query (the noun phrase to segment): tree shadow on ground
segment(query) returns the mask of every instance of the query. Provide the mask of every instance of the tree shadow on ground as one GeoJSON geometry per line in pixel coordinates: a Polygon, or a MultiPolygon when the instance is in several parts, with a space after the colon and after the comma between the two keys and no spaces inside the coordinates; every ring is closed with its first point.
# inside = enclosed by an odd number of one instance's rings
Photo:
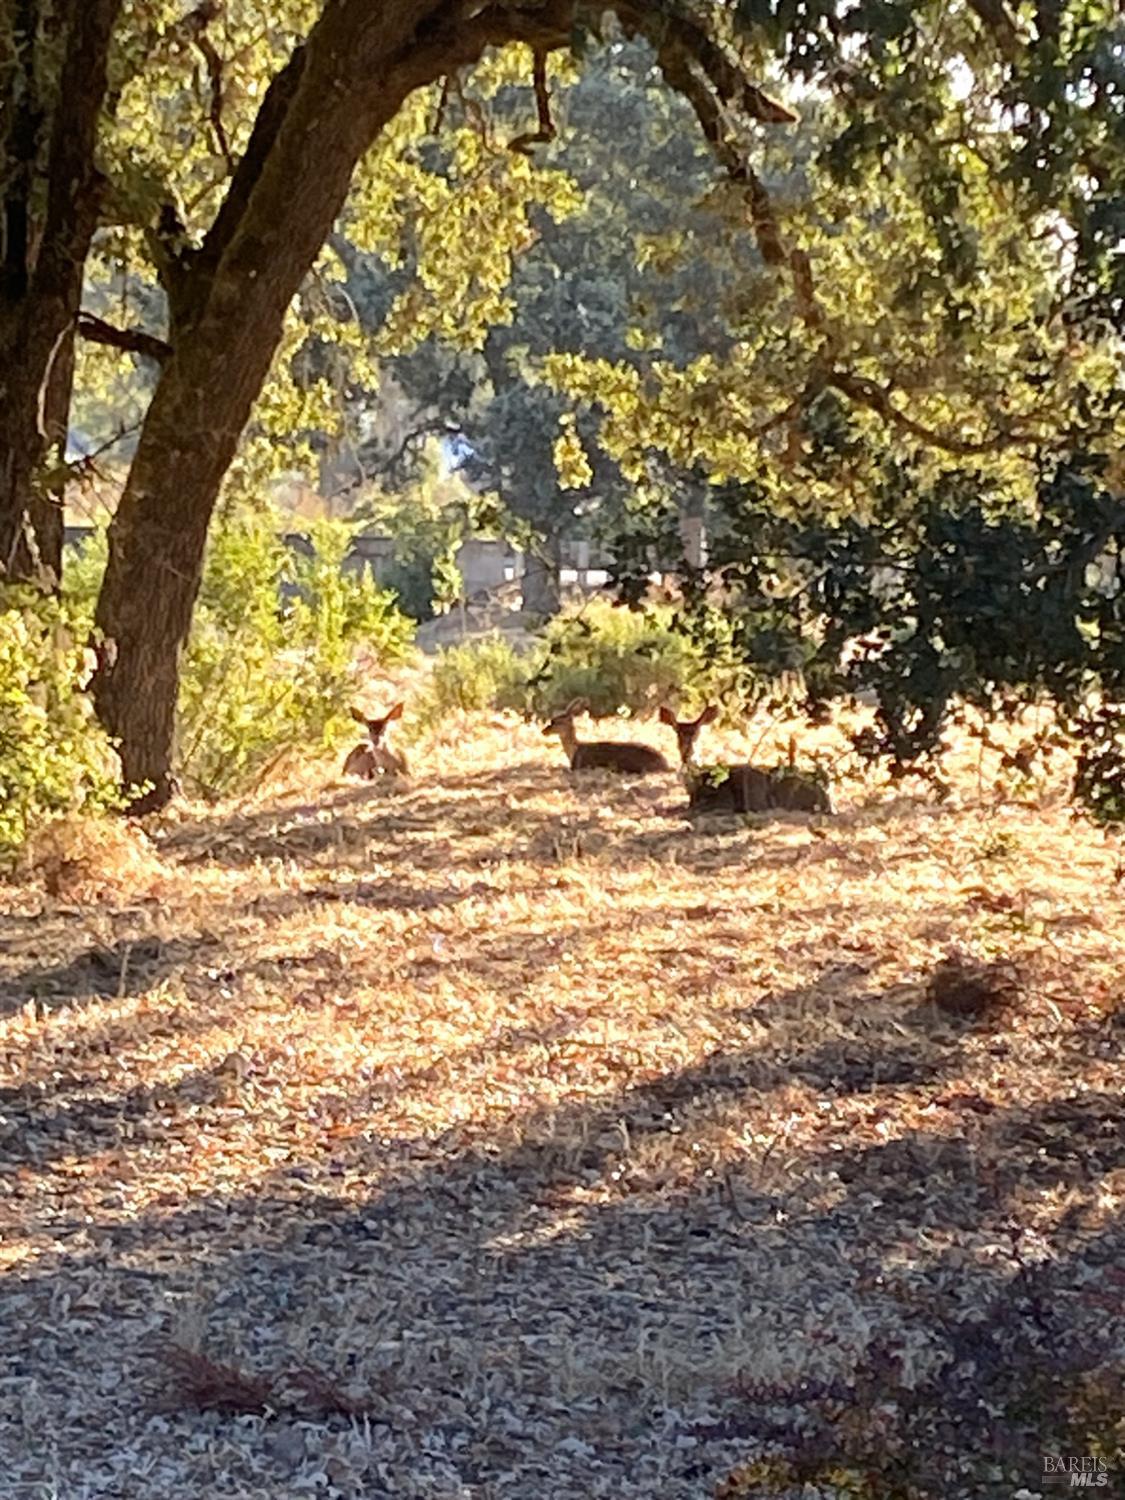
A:
{"type": "MultiPolygon", "coordinates": [[[[678,905],[647,907],[597,920],[540,928],[533,908],[483,931],[470,927],[449,933],[424,925],[403,934],[397,951],[360,958],[325,945],[316,926],[302,922],[300,944],[261,956],[260,941],[285,916],[309,917],[325,899],[358,899],[358,905],[425,913],[473,898],[511,895],[510,889],[481,882],[423,892],[391,883],[387,889],[360,881],[343,887],[274,893],[253,903],[254,925],[220,942],[213,930],[223,925],[221,911],[209,910],[206,930],[85,947],[66,964],[23,968],[6,976],[1,993],[14,1009],[32,999],[47,1011],[155,994],[153,1003],[109,1015],[74,1041],[62,1071],[29,1059],[9,1102],[35,1105],[47,1133],[66,1138],[72,1155],[94,1154],[105,1148],[116,1082],[104,1059],[136,1054],[153,1042],[166,1043],[233,1029],[257,982],[285,986],[295,1010],[339,1009],[358,993],[393,982],[452,985],[495,997],[501,1013],[517,1001],[545,1019],[561,1012],[571,1030],[588,1022],[591,1005],[613,1003],[614,975],[605,955],[616,947],[619,963],[701,998],[731,984],[760,988],[746,968],[753,955],[714,952],[704,931],[697,941],[660,942],[659,932],[685,913],[678,905]],[[604,991],[569,1009],[558,1001],[558,977],[566,966],[582,966],[593,958],[605,974],[604,991]],[[184,1001],[173,1006],[159,1002],[160,987],[172,978],[184,1001]],[[53,1112],[66,1118],[65,1128],[52,1125],[53,1112]],[[88,1136],[80,1126],[87,1118],[94,1124],[88,1136]]],[[[743,1053],[739,1067],[729,1058],[729,1093],[752,1087],[769,1090],[797,1078],[828,1094],[920,1080],[936,1067],[952,1065],[955,1049],[919,1051],[932,1028],[928,1008],[908,1017],[897,994],[866,993],[865,965],[833,964],[823,979],[782,995],[760,997],[731,1017],[764,1029],[762,1057],[743,1053]],[[822,1003],[855,1008],[865,1023],[851,1031],[841,1024],[832,1040],[812,1048],[788,1037],[783,1061],[769,1062],[775,1025],[797,1026],[822,1003]],[[896,1015],[896,1031],[886,1036],[878,1019],[880,1011],[896,1015]]],[[[120,1136],[128,1139],[135,1112],[151,1106],[173,1127],[175,1104],[147,1088],[120,1105],[120,1136]]],[[[489,1041],[457,1050],[449,1060],[500,1058],[505,1047],[489,1041]]],[[[530,1026],[523,1031],[526,1046],[545,1039],[530,1026]]],[[[855,921],[856,906],[840,906],[841,920],[855,921]]],[[[706,906],[689,914],[709,919],[722,912],[706,906]]],[[[710,1063],[712,1090],[719,1087],[710,1063]]]]}
{"type": "Polygon", "coordinates": [[[479,868],[505,861],[553,862],[582,853],[627,862],[672,858],[685,869],[707,871],[731,867],[785,866],[836,859],[855,862],[854,834],[909,812],[929,821],[947,816],[940,808],[902,799],[848,810],[829,818],[792,814],[688,818],[686,801],[674,776],[628,779],[604,772],[574,773],[532,761],[496,771],[443,776],[438,783],[404,783],[389,779],[307,800],[188,821],[156,835],[161,848],[187,864],[206,862],[236,868],[281,860],[305,868],[322,868],[328,859],[333,863],[409,861],[415,870],[479,868]],[[530,807],[524,798],[572,790],[577,784],[585,799],[578,811],[530,807]],[[778,843],[778,836],[811,827],[817,831],[818,847],[794,849],[778,843]],[[629,826],[636,815],[661,821],[657,828],[629,826]]]}
{"type": "Polygon", "coordinates": [[[483,880],[421,887],[406,880],[353,878],[316,882],[297,889],[249,897],[215,898],[207,904],[204,921],[195,927],[160,936],[151,932],[151,912],[132,911],[118,924],[129,930],[112,942],[83,942],[84,932],[72,922],[51,932],[50,947],[71,951],[63,960],[44,963],[37,958],[43,947],[40,917],[28,917],[20,925],[23,940],[9,942],[7,958],[0,954],[0,1018],[34,1001],[42,1011],[81,1007],[100,1000],[120,1000],[142,995],[171,977],[228,981],[253,965],[231,964],[229,936],[220,936],[234,917],[255,921],[264,928],[291,917],[306,915],[321,903],[375,911],[424,913],[454,908],[467,901],[520,891],[521,887],[495,886],[483,880]],[[37,956],[31,964],[22,961],[27,950],[37,956]]]}
{"type": "Polygon", "coordinates": [[[101,1000],[119,1000],[141,996],[171,977],[208,978],[223,968],[229,940],[220,935],[232,915],[259,920],[263,925],[297,914],[309,904],[309,896],[299,891],[212,901],[201,922],[166,935],[152,932],[153,913],[145,909],[130,909],[115,923],[122,934],[111,941],[89,941],[88,932],[74,923],[56,928],[45,942],[40,917],[30,917],[10,925],[20,931],[0,958],[0,1018],[33,1001],[42,1012],[84,1007],[101,1000]],[[44,963],[41,956],[47,946],[58,958],[44,963]]]}
{"type": "MultiPolygon", "coordinates": [[[[474,1442],[462,1482],[486,1484],[520,1458],[520,1441],[489,1443],[490,1411],[498,1400],[520,1420],[551,1395],[590,1417],[557,1417],[556,1441],[576,1431],[590,1440],[557,1463],[571,1483],[601,1442],[595,1406],[628,1421],[642,1446],[664,1444],[666,1494],[702,1493],[758,1442],[807,1444],[816,1390],[844,1392],[857,1410],[884,1409],[868,1437],[894,1446],[896,1423],[924,1448],[913,1456],[940,1494],[990,1494],[956,1474],[998,1453],[1031,1465],[1067,1422],[1053,1375],[1107,1358],[1115,1326],[1098,1300],[1107,1268],[1125,1264],[1125,1226],[1096,1209],[1100,1186],[1125,1166],[1121,1099],[1103,1090],[978,1111],[970,1094],[957,1094],[900,1137],[838,1147],[826,1115],[826,1142],[775,1154],[759,1143],[721,1170],[684,1149],[713,1119],[736,1121],[760,1108],[762,1094],[790,1087],[795,1062],[766,1043],[644,1081],[603,1099],[528,1111],[496,1129],[392,1142],[372,1133],[337,1146],[325,1161],[283,1165],[243,1191],[214,1193],[89,1228],[90,1245],[14,1272],[13,1318],[27,1299],[55,1306],[96,1267],[105,1302],[85,1323],[102,1331],[74,1347],[74,1377],[100,1390],[111,1369],[122,1383],[112,1405],[120,1441],[161,1378],[140,1347],[123,1343],[115,1310],[127,1294],[172,1340],[176,1322],[161,1299],[203,1282],[211,1289],[207,1317],[223,1358],[266,1369],[284,1360],[300,1325],[315,1331],[305,1354],[387,1404],[424,1385],[438,1420],[466,1422],[474,1442]],[[1020,1248],[1019,1223],[1029,1192],[1066,1202],[1031,1262],[1020,1248]],[[373,1189],[359,1198],[331,1191],[332,1173],[370,1172],[373,1189]],[[136,1291],[136,1268],[153,1265],[151,1287],[136,1291]]],[[[875,1042],[865,1076],[843,1077],[834,1058],[814,1046],[796,1067],[836,1099],[882,1086],[899,1064],[875,1042]]],[[[5,1355],[51,1388],[43,1363],[66,1336],[9,1327],[5,1355]]],[[[932,1110],[964,1040],[955,1030],[938,1061],[893,1084],[932,1110]]],[[[104,1130],[70,1116],[44,1127],[46,1140],[84,1128],[100,1139],[104,1130]]],[[[136,1126],[150,1104],[131,1090],[120,1112],[136,1126]]],[[[777,1021],[808,1003],[802,992],[774,1000],[777,1021]]],[[[231,1423],[224,1430],[233,1450],[261,1439],[231,1423]]],[[[817,1439],[827,1454],[838,1437],[830,1420],[817,1439]]],[[[199,1077],[184,1084],[197,1092],[222,1085],[199,1077]]]]}
{"type": "Polygon", "coordinates": [[[61,1101],[63,1079],[0,1090],[0,1105],[12,1115],[21,1114],[20,1129],[0,1143],[0,1162],[9,1172],[21,1166],[41,1166],[60,1156],[75,1160],[128,1146],[128,1150],[143,1153],[155,1141],[164,1140],[170,1121],[229,1101],[237,1076],[227,1058],[216,1059],[206,1067],[189,1069],[174,1080],[134,1086],[121,1092],[104,1088],[93,1094],[85,1085],[61,1101]]]}
{"type": "Polygon", "coordinates": [[[538,791],[551,774],[546,766],[533,762],[470,776],[443,776],[439,782],[390,777],[354,784],[329,783],[321,798],[283,798],[251,811],[228,810],[218,813],[193,814],[171,825],[154,824],[152,833],[161,850],[178,855],[185,864],[212,862],[240,865],[263,859],[305,854],[335,846],[340,824],[328,815],[381,814],[380,827],[434,828],[441,815],[443,793],[472,790],[503,794],[513,788],[538,791]],[[414,807],[434,815],[420,820],[409,815],[414,807]]]}
{"type": "MultiPolygon", "coordinates": [[[[82,1476],[114,1448],[145,1459],[196,1440],[221,1444],[228,1490],[260,1482],[248,1466],[275,1428],[178,1414],[160,1430],[147,1425],[151,1401],[168,1386],[152,1352],[183,1337],[178,1306],[196,1312],[215,1357],[268,1369],[287,1362],[294,1348],[375,1402],[379,1422],[419,1429],[411,1464],[382,1475],[374,1461],[358,1494],[427,1482],[436,1433],[468,1433],[453,1463],[458,1484],[486,1488],[515,1472],[526,1494],[596,1493],[595,1460],[624,1444],[623,1496],[699,1497],[760,1443],[833,1448],[839,1434],[813,1411],[817,1381],[859,1415],[880,1412],[926,1456],[1030,1455],[1033,1463],[1062,1420],[1049,1392],[1021,1417],[1017,1400],[1104,1352],[1122,1313],[1101,1303],[1110,1269],[1125,1263],[1125,1232],[1096,1202],[1125,1163],[1121,1099],[1065,1084],[1063,1095],[1000,1107],[963,1078],[981,1045],[1019,1070],[1018,1040],[990,1020],[947,1016],[920,1002],[920,983],[887,989],[838,964],[812,984],[760,996],[731,1018],[754,1026],[754,1037],[657,1074],[641,1049],[616,1065],[620,1084],[558,1107],[535,1102],[535,1082],[500,1114],[466,1113],[438,1135],[395,1120],[399,1098],[441,1084],[445,1059],[354,1081],[306,1160],[262,1160],[243,1178],[132,1213],[109,1200],[191,1140],[221,1142],[227,1121],[272,1108],[222,1057],[166,1082],[130,1087],[73,1057],[0,1097],[0,1173],[39,1248],[38,1257],[9,1269],[0,1325],[6,1379],[35,1388],[36,1409],[82,1476]],[[73,1214],[68,1183],[104,1171],[107,1203],[73,1214]],[[1023,1237],[1020,1219],[1047,1201],[1059,1211],[1023,1237]]],[[[295,1005],[333,1004],[397,966],[415,982],[492,985],[540,1019],[524,1027],[500,1024],[447,1059],[501,1081],[529,1049],[542,1049],[546,1083],[567,1075],[567,1045],[588,1014],[551,1006],[552,970],[565,954],[578,963],[613,934],[681,983],[754,985],[742,956],[661,944],[658,927],[683,905],[537,932],[533,913],[474,934],[471,947],[439,931],[350,969],[311,933],[268,958],[251,953],[262,927],[325,902],[422,914],[513,889],[467,873],[475,863],[435,836],[449,819],[461,839],[483,818],[471,777],[463,801],[396,804],[388,787],[350,791],[338,806],[373,808],[358,849],[393,867],[395,837],[410,851],[410,872],[450,871],[425,885],[317,864],[328,845],[301,846],[302,822],[324,814],[318,803],[249,815],[218,860],[239,864],[255,846],[307,866],[309,885],[259,898],[245,946],[215,952],[209,931],[87,947],[60,965],[23,964],[4,990],[61,1005],[127,997],[174,975],[190,991],[190,1008],[107,1026],[96,1035],[103,1058],[151,1025],[187,1036],[238,1010],[244,983],[288,975],[295,1005]]],[[[520,811],[526,850],[548,865],[577,841],[646,860],[668,852],[699,872],[752,857],[765,869],[846,855],[847,823],[797,849],[760,830],[693,839],[684,829],[613,830],[593,805],[563,819],[520,811]]],[[[948,1465],[932,1474],[933,1494],[974,1494],[948,1465]]],[[[1121,1031],[1087,1026],[1081,1043],[1104,1057],[1121,1031]]],[[[278,1463],[275,1494],[293,1494],[301,1465],[278,1463]]],[[[166,1494],[137,1467],[129,1500],[166,1494]]],[[[607,817],[619,818],[631,792],[606,786],[607,817]]],[[[239,904],[211,906],[210,924],[239,904]]],[[[858,914],[841,898],[841,925],[858,914]]]]}

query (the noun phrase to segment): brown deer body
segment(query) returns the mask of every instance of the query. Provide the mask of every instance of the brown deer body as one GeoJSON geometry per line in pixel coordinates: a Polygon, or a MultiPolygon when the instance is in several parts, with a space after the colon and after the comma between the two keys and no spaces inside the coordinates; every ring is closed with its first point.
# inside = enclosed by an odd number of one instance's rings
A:
{"type": "Polygon", "coordinates": [[[647,746],[626,742],[602,741],[582,742],[578,740],[573,719],[587,707],[582,700],[575,700],[546,724],[542,732],[547,736],[554,735],[559,738],[568,757],[572,770],[605,769],[625,774],[642,775],[669,771],[670,767],[664,757],[657,751],[647,746]]]}
{"type": "Polygon", "coordinates": [[[678,720],[670,709],[661,707],[660,719],[675,730],[689,795],[689,810],[693,812],[722,812],[753,813],[784,810],[830,814],[833,810],[828,791],[815,776],[801,771],[792,762],[792,750],[789,764],[770,768],[760,768],[745,764],[721,765],[709,768],[700,768],[695,759],[696,742],[704,725],[713,721],[717,714],[715,707],[708,707],[694,720],[678,720]]]}
{"type": "Polygon", "coordinates": [[[373,781],[378,774],[408,775],[406,757],[387,746],[386,735],[390,724],[401,717],[404,704],[398,703],[382,718],[369,719],[352,708],[351,715],[356,721],[364,726],[367,732],[367,740],[355,745],[344,760],[343,774],[373,781]]]}

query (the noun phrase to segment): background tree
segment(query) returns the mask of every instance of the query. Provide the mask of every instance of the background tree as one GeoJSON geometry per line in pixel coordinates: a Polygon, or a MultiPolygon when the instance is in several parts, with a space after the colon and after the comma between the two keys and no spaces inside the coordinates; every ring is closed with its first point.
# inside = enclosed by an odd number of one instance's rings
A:
{"type": "MultiPolygon", "coordinates": [[[[389,372],[414,407],[414,430],[419,439],[439,431],[450,443],[451,458],[475,487],[497,494],[514,536],[529,554],[523,587],[525,608],[546,616],[558,610],[560,545],[564,539],[593,538],[612,551],[624,542],[639,485],[592,443],[593,423],[577,419],[592,468],[590,482],[566,488],[554,463],[555,448],[569,433],[567,402],[542,379],[542,360],[560,349],[606,359],[642,359],[642,352],[681,362],[727,350],[731,340],[725,306],[730,286],[742,288],[762,264],[753,241],[711,202],[725,179],[685,103],[666,89],[648,43],[618,41],[590,50],[579,73],[553,80],[550,141],[537,148],[537,160],[566,174],[582,195],[571,213],[532,215],[534,242],[515,264],[508,292],[511,316],[488,330],[482,350],[463,349],[435,334],[388,352],[380,336],[396,276],[372,258],[347,247],[349,301],[381,352],[377,374],[389,372]]],[[[526,116],[526,91],[496,85],[487,77],[468,81],[447,103],[448,117],[497,139],[513,139],[526,116]]],[[[359,444],[357,469],[409,484],[418,447],[396,435],[359,444]]],[[[698,514],[706,501],[705,479],[678,471],[672,486],[664,465],[652,458],[644,489],[674,493],[675,509],[698,514]]],[[[337,377],[347,386],[355,431],[381,399],[382,385],[367,386],[349,364],[337,377]]],[[[784,191],[797,176],[814,134],[803,127],[775,182],[784,191]]]]}

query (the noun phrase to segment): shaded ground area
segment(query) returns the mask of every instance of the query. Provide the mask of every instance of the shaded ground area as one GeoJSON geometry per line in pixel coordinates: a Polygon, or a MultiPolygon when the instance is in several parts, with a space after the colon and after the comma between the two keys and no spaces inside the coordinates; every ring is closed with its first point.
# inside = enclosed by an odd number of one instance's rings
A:
{"type": "Polygon", "coordinates": [[[0,943],[0,1499],[199,1496],[652,1497],[1050,1493],[1041,1455],[1117,1442],[1125,1288],[1125,1115],[1121,1099],[1125,912],[1112,849],[1061,810],[868,800],[857,786],[837,819],[687,823],[675,777],[625,785],[599,774],[573,781],[533,729],[478,723],[423,755],[411,784],[350,788],[325,778],[243,808],[198,809],[152,829],[158,851],[113,890],[80,861],[43,890],[13,889],[0,943]],[[970,958],[985,987],[934,987],[951,950],[970,958]]]}

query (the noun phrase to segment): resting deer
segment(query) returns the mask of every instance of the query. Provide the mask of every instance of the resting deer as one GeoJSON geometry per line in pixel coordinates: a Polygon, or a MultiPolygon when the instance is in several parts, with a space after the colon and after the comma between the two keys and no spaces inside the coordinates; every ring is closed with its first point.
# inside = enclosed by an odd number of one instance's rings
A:
{"type": "Polygon", "coordinates": [[[760,768],[745,764],[723,765],[700,768],[695,759],[695,747],[702,728],[717,717],[718,710],[710,705],[694,720],[678,720],[670,709],[661,707],[660,720],[674,729],[689,793],[689,810],[699,812],[712,811],[761,812],[779,810],[832,813],[829,793],[817,778],[796,768],[794,761],[794,747],[791,742],[789,764],[771,768],[760,768]]]}
{"type": "Polygon", "coordinates": [[[402,717],[403,703],[398,703],[384,717],[369,719],[353,708],[350,715],[366,728],[368,739],[354,746],[347,756],[343,768],[343,773],[372,781],[378,773],[408,775],[407,762],[402,754],[391,749],[385,742],[389,724],[402,717]]]}
{"type": "Polygon", "coordinates": [[[612,770],[627,774],[641,775],[667,771],[671,768],[665,759],[658,751],[643,745],[625,742],[601,741],[582,742],[578,740],[574,724],[575,717],[587,707],[585,701],[577,698],[547,723],[543,730],[544,736],[557,735],[567,755],[572,769],[578,770],[598,768],[612,770]]]}

